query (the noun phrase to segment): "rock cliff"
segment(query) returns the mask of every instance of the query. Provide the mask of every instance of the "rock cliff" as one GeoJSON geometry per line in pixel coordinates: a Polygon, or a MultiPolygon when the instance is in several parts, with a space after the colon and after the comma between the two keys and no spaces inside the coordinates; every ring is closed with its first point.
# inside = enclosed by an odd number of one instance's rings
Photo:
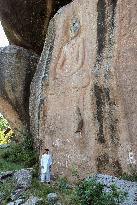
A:
{"type": "Polygon", "coordinates": [[[32,132],[41,145],[41,149],[48,147],[53,154],[54,160],[54,174],[61,173],[70,176],[74,167],[76,167],[81,177],[92,173],[101,172],[113,175],[121,175],[123,172],[130,173],[136,170],[136,161],[137,153],[135,148],[136,146],[136,108],[136,71],[136,29],[137,29],[135,21],[136,17],[136,2],[122,1],[89,0],[85,1],[81,0],[75,0],[64,8],[59,10],[51,21],[43,52],[34,77],[31,87],[30,111],[32,132]]]}
{"type": "Polygon", "coordinates": [[[23,47],[11,46],[2,50],[0,59],[1,63],[1,100],[0,104],[3,110],[7,102],[6,110],[11,110],[10,118],[15,119],[13,123],[26,124],[33,136],[36,144],[41,151],[47,146],[52,153],[54,161],[53,168],[53,173],[71,176],[74,169],[77,169],[78,173],[81,178],[98,172],[113,175],[120,175],[125,172],[130,174],[136,171],[137,167],[137,138],[136,129],[137,111],[136,107],[137,89],[136,83],[137,77],[137,26],[136,22],[137,16],[137,6],[136,0],[98,0],[50,1],[20,1],[20,3],[15,0],[10,1],[1,1],[0,14],[6,32],[10,42],[23,47]],[[38,57],[35,53],[40,54],[42,50],[42,53],[36,69],[38,57]],[[12,13],[13,4],[16,12],[12,13]],[[45,36],[46,34],[46,40],[43,48],[45,36]],[[10,56],[14,49],[14,55],[10,56]],[[7,50],[10,51],[7,56],[7,50]],[[6,60],[4,60],[6,54],[6,60]]]}
{"type": "Polygon", "coordinates": [[[43,47],[47,30],[48,24],[50,19],[60,7],[70,2],[70,0],[19,0],[21,1],[15,0],[1,0],[0,3],[0,18],[7,36],[10,42],[14,44],[34,51],[38,54],[41,54],[43,47]]]}
{"type": "Polygon", "coordinates": [[[34,74],[39,58],[35,53],[14,45],[10,45],[8,46],[0,49],[0,111],[9,122],[12,128],[16,133],[16,130],[21,131],[25,128],[29,129],[29,104],[30,88],[30,84],[34,74]]]}

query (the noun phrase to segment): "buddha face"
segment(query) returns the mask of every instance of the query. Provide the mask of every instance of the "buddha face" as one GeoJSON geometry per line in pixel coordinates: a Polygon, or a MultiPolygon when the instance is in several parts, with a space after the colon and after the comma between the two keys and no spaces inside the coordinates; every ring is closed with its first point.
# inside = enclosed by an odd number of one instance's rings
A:
{"type": "Polygon", "coordinates": [[[77,17],[73,17],[71,21],[70,30],[70,37],[73,38],[77,36],[80,30],[80,22],[78,18],[77,17]]]}

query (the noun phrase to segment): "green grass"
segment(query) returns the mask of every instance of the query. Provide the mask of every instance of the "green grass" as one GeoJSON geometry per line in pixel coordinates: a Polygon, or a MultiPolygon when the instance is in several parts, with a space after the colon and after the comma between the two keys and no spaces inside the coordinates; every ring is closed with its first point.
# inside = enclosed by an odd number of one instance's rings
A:
{"type": "Polygon", "coordinates": [[[9,170],[9,171],[13,170],[17,170],[23,168],[28,168],[35,167],[35,169],[39,166],[38,163],[38,155],[36,151],[34,149],[33,145],[33,141],[31,137],[32,136],[26,135],[28,134],[22,136],[22,142],[17,144],[13,143],[9,146],[11,147],[5,148],[0,150],[0,171],[4,171],[9,170]]]}
{"type": "Polygon", "coordinates": [[[63,189],[60,189],[60,183],[61,183],[62,186],[62,181],[60,182],[60,179],[50,185],[44,184],[40,182],[37,178],[33,178],[32,184],[29,190],[28,192],[27,190],[27,195],[33,195],[38,197],[42,199],[42,201],[38,204],[43,205],[49,205],[49,204],[47,200],[47,196],[48,194],[53,192],[58,194],[59,197],[59,201],[63,203],[65,205],[80,205],[78,204],[73,203],[72,199],[74,196],[74,189],[69,189],[64,187],[64,191],[63,189]]]}
{"type": "Polygon", "coordinates": [[[2,205],[6,205],[8,201],[8,200],[10,197],[12,191],[14,191],[15,186],[15,182],[13,178],[9,178],[5,180],[4,180],[2,184],[0,184],[0,192],[1,194],[0,199],[2,199],[2,201],[0,201],[0,204],[2,205]]]}
{"type": "Polygon", "coordinates": [[[119,178],[121,179],[134,182],[137,182],[137,173],[136,173],[132,175],[128,175],[125,173],[119,178]]]}
{"type": "Polygon", "coordinates": [[[51,186],[47,184],[41,183],[38,179],[34,178],[33,177],[32,183],[32,187],[31,185],[30,191],[34,193],[34,195],[36,195],[41,198],[45,197],[46,195],[54,191],[54,188],[51,186]]]}
{"type": "Polygon", "coordinates": [[[18,170],[23,168],[23,164],[20,164],[8,161],[4,159],[3,159],[2,155],[6,152],[5,151],[9,149],[10,148],[5,148],[7,149],[0,149],[0,171],[9,171],[18,170]]]}

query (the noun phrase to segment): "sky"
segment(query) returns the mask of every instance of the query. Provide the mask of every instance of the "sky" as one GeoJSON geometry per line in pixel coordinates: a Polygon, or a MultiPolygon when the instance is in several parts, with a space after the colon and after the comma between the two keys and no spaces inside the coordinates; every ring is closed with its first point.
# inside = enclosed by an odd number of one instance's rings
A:
{"type": "Polygon", "coordinates": [[[0,23],[0,47],[3,47],[9,45],[8,39],[7,38],[4,32],[3,28],[1,24],[1,21],[0,23]]]}

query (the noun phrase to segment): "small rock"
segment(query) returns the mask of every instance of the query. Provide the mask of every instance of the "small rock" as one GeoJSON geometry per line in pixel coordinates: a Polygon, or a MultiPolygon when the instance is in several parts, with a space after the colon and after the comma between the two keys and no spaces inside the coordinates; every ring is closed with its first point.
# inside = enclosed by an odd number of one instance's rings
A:
{"type": "Polygon", "coordinates": [[[24,200],[25,199],[19,199],[15,201],[13,201],[8,203],[7,205],[19,205],[23,204],[24,200]]]}
{"type": "Polygon", "coordinates": [[[17,184],[17,187],[22,188],[27,188],[31,185],[32,177],[32,170],[34,169],[22,169],[20,170],[16,172],[15,172],[14,176],[16,180],[17,184]]]}
{"type": "Polygon", "coordinates": [[[33,196],[32,196],[22,205],[34,205],[38,203],[40,201],[42,200],[37,197],[33,196]]]}
{"type": "Polygon", "coordinates": [[[15,205],[21,205],[24,201],[24,199],[19,199],[15,201],[14,204],[15,205]]]}
{"type": "Polygon", "coordinates": [[[23,188],[19,188],[21,189],[18,189],[13,192],[12,191],[11,197],[10,197],[12,201],[13,201],[17,199],[24,193],[25,189],[23,188]]]}
{"type": "Polygon", "coordinates": [[[2,149],[6,148],[10,146],[10,144],[0,144],[0,149],[2,149]]]}
{"type": "Polygon", "coordinates": [[[49,195],[48,193],[47,199],[48,197],[48,202],[51,204],[56,204],[58,201],[58,195],[55,193],[50,193],[49,195]]]}
{"type": "Polygon", "coordinates": [[[15,205],[14,202],[10,202],[6,205],[15,205]]]}
{"type": "Polygon", "coordinates": [[[64,205],[60,202],[57,202],[53,205],[64,205]]]}
{"type": "Polygon", "coordinates": [[[0,172],[0,180],[6,179],[8,177],[12,177],[14,173],[14,171],[8,171],[4,172],[0,172]]]}

